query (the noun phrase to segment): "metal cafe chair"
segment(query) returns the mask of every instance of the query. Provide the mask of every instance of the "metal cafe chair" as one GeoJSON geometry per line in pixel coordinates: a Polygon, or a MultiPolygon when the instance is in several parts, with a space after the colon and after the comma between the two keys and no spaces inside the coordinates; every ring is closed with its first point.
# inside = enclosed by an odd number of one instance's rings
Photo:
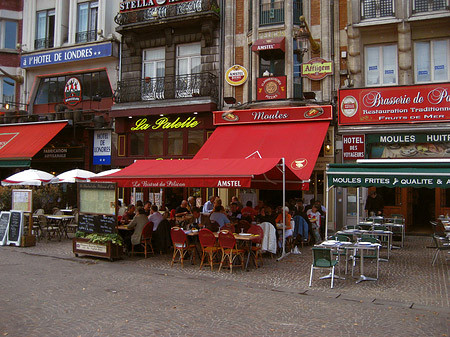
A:
{"type": "Polygon", "coordinates": [[[432,262],[432,266],[434,266],[437,259],[440,251],[446,251],[450,250],[450,239],[440,236],[436,234],[433,234],[432,238],[435,243],[436,247],[435,251],[433,255],[432,262]]]}
{"type": "Polygon", "coordinates": [[[334,286],[335,268],[338,262],[337,260],[333,259],[332,252],[331,248],[316,247],[312,247],[313,258],[313,262],[311,266],[309,286],[311,287],[312,285],[313,274],[314,270],[327,269],[331,272],[331,289],[334,286]]]}

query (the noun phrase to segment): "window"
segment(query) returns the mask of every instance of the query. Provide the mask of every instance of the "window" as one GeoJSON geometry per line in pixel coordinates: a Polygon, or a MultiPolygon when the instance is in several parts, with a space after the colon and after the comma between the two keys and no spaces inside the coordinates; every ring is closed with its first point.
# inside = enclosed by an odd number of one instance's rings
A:
{"type": "Polygon", "coordinates": [[[361,0],[361,18],[366,19],[384,17],[394,16],[394,0],[361,0]]]}
{"type": "Polygon", "coordinates": [[[182,155],[183,153],[183,131],[172,131],[168,133],[168,155],[182,155]]]}
{"type": "Polygon", "coordinates": [[[98,1],[91,1],[78,4],[77,19],[78,17],[77,24],[76,43],[95,41],[97,37],[98,6],[98,1]]]}
{"type": "Polygon", "coordinates": [[[204,140],[204,134],[203,130],[189,130],[188,133],[188,154],[191,155],[195,155],[199,150],[203,144],[204,140]]]}
{"type": "Polygon", "coordinates": [[[285,76],[285,55],[283,51],[276,49],[278,50],[264,51],[260,51],[259,56],[259,62],[260,66],[259,73],[259,77],[263,77],[264,72],[267,71],[274,76],[285,76]]]}
{"type": "Polygon", "coordinates": [[[50,48],[54,47],[55,18],[55,10],[54,9],[50,10],[41,11],[37,12],[36,29],[35,49],[50,48]]]}
{"type": "Polygon", "coordinates": [[[15,82],[11,79],[4,77],[3,77],[1,81],[1,91],[2,97],[1,97],[3,105],[7,103],[14,103],[15,101],[15,82]]]}
{"type": "Polygon", "coordinates": [[[284,23],[284,1],[264,0],[260,0],[260,26],[265,26],[269,25],[282,24],[284,23]]]}
{"type": "Polygon", "coordinates": [[[163,132],[150,132],[149,137],[149,156],[161,156],[164,154],[163,151],[163,142],[164,136],[163,132]]]}
{"type": "Polygon", "coordinates": [[[301,72],[301,68],[302,58],[297,52],[299,48],[297,44],[297,42],[294,38],[293,43],[294,50],[293,59],[293,76],[294,94],[294,98],[301,99],[302,99],[303,95],[302,91],[303,91],[301,72]]]}
{"type": "Polygon", "coordinates": [[[446,39],[442,40],[436,40],[416,42],[414,46],[415,57],[415,79],[416,83],[449,81],[450,77],[449,67],[450,63],[450,48],[449,46],[450,40],[446,39]]]}
{"type": "Polygon", "coordinates": [[[0,47],[2,49],[16,49],[17,39],[17,22],[15,21],[3,20],[4,21],[0,21],[0,32],[1,36],[0,47]]]}
{"type": "Polygon", "coordinates": [[[373,46],[365,47],[365,70],[366,84],[367,86],[386,85],[392,85],[397,84],[397,49],[396,45],[385,45],[383,46],[373,46]]]}
{"type": "Polygon", "coordinates": [[[143,51],[142,63],[142,74],[144,81],[143,80],[142,91],[141,96],[143,100],[162,99],[164,98],[164,87],[165,65],[165,47],[161,48],[157,48],[147,49],[143,51]]]}
{"type": "Polygon", "coordinates": [[[134,132],[136,133],[131,133],[130,138],[130,155],[133,156],[144,156],[145,150],[145,142],[144,133],[140,132],[134,132]]]}
{"type": "Polygon", "coordinates": [[[195,75],[201,72],[201,43],[193,43],[191,44],[177,45],[176,60],[176,72],[177,76],[176,83],[176,98],[189,97],[195,96],[200,94],[201,79],[199,75],[195,75]]]}
{"type": "Polygon", "coordinates": [[[434,1],[426,0],[413,0],[413,13],[417,13],[433,11],[444,10],[449,9],[448,7],[449,5],[448,0],[432,0],[434,1]]]}

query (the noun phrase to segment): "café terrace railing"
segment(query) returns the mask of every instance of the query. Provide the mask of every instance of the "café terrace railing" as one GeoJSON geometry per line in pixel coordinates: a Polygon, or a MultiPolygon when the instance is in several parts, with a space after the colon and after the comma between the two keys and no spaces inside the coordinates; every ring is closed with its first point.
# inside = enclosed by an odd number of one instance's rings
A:
{"type": "Polygon", "coordinates": [[[119,25],[123,25],[144,22],[149,22],[153,21],[157,22],[162,19],[174,18],[181,15],[213,11],[219,14],[219,8],[217,4],[217,0],[193,0],[195,1],[186,2],[164,6],[150,8],[119,13],[115,16],[114,21],[119,25]]]}
{"type": "Polygon", "coordinates": [[[137,79],[118,81],[117,88],[115,95],[115,102],[122,103],[154,100],[177,99],[196,97],[210,97],[216,99],[218,98],[218,83],[217,76],[209,72],[186,75],[169,76],[154,78],[137,79]]]}

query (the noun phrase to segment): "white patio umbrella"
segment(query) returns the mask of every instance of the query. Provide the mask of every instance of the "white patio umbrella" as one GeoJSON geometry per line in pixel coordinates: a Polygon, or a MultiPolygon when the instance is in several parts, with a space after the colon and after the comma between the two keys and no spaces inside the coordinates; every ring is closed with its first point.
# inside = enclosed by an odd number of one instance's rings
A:
{"type": "Polygon", "coordinates": [[[43,184],[48,183],[56,177],[51,174],[44,171],[33,169],[28,169],[23,171],[22,171],[12,175],[2,181],[1,184],[2,186],[21,185],[28,185],[39,186],[43,184]]]}
{"type": "Polygon", "coordinates": [[[81,181],[81,182],[86,181],[91,177],[95,176],[95,173],[86,170],[80,169],[73,169],[62,173],[58,175],[53,179],[52,179],[51,183],[75,183],[81,181]]]}
{"type": "Polygon", "coordinates": [[[109,170],[103,171],[96,174],[95,173],[95,177],[103,176],[115,173],[121,171],[121,169],[111,169],[109,170]]]}

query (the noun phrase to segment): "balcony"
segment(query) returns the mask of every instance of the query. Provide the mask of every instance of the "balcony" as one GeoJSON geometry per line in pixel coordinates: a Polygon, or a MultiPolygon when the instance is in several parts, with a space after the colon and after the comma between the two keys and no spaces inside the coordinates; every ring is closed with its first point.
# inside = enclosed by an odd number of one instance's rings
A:
{"type": "Polygon", "coordinates": [[[218,82],[217,78],[214,74],[206,72],[187,75],[170,76],[155,78],[136,79],[123,81],[118,81],[117,88],[115,95],[115,101],[118,103],[125,103],[143,101],[174,99],[179,99],[195,97],[210,97],[216,99],[218,98],[218,82]]]}
{"type": "Polygon", "coordinates": [[[97,37],[97,31],[95,30],[91,30],[89,31],[77,32],[75,37],[76,41],[76,43],[80,43],[87,42],[96,41],[97,37]]]}
{"type": "Polygon", "coordinates": [[[260,22],[259,26],[267,26],[271,25],[282,24],[285,22],[284,1],[278,1],[276,2],[267,3],[263,4],[260,4],[260,22]]]}
{"type": "Polygon", "coordinates": [[[145,9],[119,13],[115,16],[114,21],[120,26],[130,24],[141,23],[145,22],[150,23],[161,23],[161,20],[170,19],[175,19],[181,15],[205,13],[206,12],[214,12],[218,14],[219,8],[217,5],[217,1],[213,0],[195,0],[193,1],[176,4],[145,9]]]}
{"type": "Polygon", "coordinates": [[[394,5],[393,0],[361,0],[361,20],[368,19],[381,18],[386,17],[390,17],[394,16],[394,5]]]}
{"type": "Polygon", "coordinates": [[[413,14],[418,13],[422,13],[438,11],[443,10],[449,10],[450,8],[449,4],[449,0],[413,0],[413,14]]]}
{"type": "Polygon", "coordinates": [[[52,48],[54,47],[54,38],[53,37],[49,38],[36,39],[34,48],[35,50],[39,49],[52,48]]]}

